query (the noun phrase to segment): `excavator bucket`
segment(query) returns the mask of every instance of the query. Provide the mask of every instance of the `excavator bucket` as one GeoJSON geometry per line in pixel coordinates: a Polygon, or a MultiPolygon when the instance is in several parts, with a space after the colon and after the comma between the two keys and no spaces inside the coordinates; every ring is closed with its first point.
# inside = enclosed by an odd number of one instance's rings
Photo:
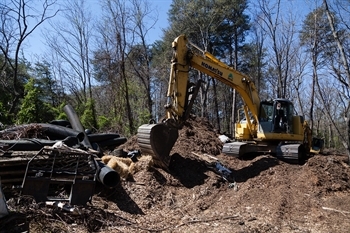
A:
{"type": "Polygon", "coordinates": [[[138,135],[137,133],[138,140],[138,144],[140,148],[142,153],[152,155],[153,160],[155,165],[165,169],[168,169],[169,164],[171,159],[170,152],[178,137],[178,129],[167,125],[166,123],[161,123],[157,124],[147,124],[141,125],[138,129],[138,135]]]}

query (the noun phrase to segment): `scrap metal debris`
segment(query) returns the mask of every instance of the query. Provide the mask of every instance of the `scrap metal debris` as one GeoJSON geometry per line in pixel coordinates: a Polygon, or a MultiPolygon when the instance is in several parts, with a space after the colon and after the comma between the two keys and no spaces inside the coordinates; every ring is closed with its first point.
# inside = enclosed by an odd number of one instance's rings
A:
{"type": "Polygon", "coordinates": [[[69,205],[66,203],[58,201],[47,201],[44,203],[48,206],[57,207],[67,212],[69,212],[73,214],[73,215],[77,215],[81,214],[81,212],[78,207],[76,207],[69,205]]]}
{"type": "Polygon", "coordinates": [[[94,158],[93,154],[77,149],[62,146],[58,147],[43,147],[28,163],[22,185],[22,194],[33,196],[37,202],[41,202],[49,200],[58,200],[67,201],[71,204],[84,205],[89,201],[90,201],[94,193],[95,182],[98,172],[98,165],[94,158]],[[57,187],[57,191],[61,187],[66,187],[70,187],[68,191],[68,195],[63,195],[59,192],[52,192],[49,187],[57,187]]]}
{"type": "Polygon", "coordinates": [[[9,213],[5,198],[5,197],[2,190],[1,183],[1,178],[0,181],[0,218],[7,216],[9,213]]]}
{"type": "Polygon", "coordinates": [[[226,167],[220,162],[218,158],[215,157],[208,154],[204,154],[196,153],[192,152],[196,157],[197,158],[205,162],[206,166],[221,177],[223,179],[228,182],[229,182],[229,187],[237,189],[237,186],[235,181],[233,175],[232,171],[226,167]]]}

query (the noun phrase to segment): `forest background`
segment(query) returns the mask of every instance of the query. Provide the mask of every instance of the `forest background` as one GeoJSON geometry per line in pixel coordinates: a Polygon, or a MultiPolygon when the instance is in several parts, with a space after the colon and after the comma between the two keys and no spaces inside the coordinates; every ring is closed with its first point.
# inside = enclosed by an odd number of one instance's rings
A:
{"type": "MultiPolygon", "coordinates": [[[[315,136],[325,138],[325,147],[345,150],[350,157],[350,67],[350,0],[321,0],[317,1],[285,0],[173,0],[167,13],[169,25],[164,28],[158,40],[149,42],[150,33],[160,19],[156,4],[162,1],[140,0],[74,0],[3,0],[0,4],[0,117],[1,127],[16,124],[47,122],[57,119],[67,119],[62,109],[67,104],[72,105],[77,112],[85,128],[100,132],[117,132],[127,137],[136,134],[138,127],[152,119],[158,120],[163,117],[170,70],[171,43],[177,36],[184,34],[202,49],[211,53],[225,63],[246,74],[254,81],[261,99],[289,98],[294,104],[296,114],[304,116],[309,122],[315,136]],[[27,50],[31,35],[41,32],[41,40],[47,49],[39,56],[31,56],[27,50]]],[[[212,78],[193,70],[190,74],[191,81],[204,80],[192,111],[196,115],[207,118],[220,133],[233,134],[233,123],[238,119],[237,110],[243,103],[232,89],[212,78]]]]}

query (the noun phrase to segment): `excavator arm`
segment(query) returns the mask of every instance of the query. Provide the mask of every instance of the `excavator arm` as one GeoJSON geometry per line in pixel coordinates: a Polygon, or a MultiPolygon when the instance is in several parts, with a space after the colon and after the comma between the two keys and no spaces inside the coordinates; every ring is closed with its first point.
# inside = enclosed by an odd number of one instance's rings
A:
{"type": "Polygon", "coordinates": [[[167,118],[182,116],[187,109],[185,109],[187,99],[186,98],[188,80],[190,67],[191,67],[204,73],[237,90],[245,103],[244,106],[247,112],[249,111],[256,122],[258,122],[258,112],[260,101],[255,85],[247,76],[228,66],[220,61],[211,54],[207,52],[201,51],[198,47],[187,40],[186,36],[183,35],[176,38],[172,44],[174,50],[172,62],[167,96],[170,101],[171,107],[167,108],[167,118]],[[195,53],[187,47],[191,45],[201,52],[200,54],[195,53]]]}

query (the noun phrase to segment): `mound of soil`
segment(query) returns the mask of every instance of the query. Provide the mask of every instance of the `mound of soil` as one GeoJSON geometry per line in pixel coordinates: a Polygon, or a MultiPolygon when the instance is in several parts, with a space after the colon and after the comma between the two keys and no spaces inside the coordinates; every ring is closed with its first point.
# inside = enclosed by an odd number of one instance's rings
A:
{"type": "MultiPolygon", "coordinates": [[[[31,232],[253,232],[306,232],[350,232],[350,172],[347,156],[338,154],[312,156],[304,165],[288,164],[268,155],[242,160],[221,154],[222,144],[212,126],[203,118],[195,117],[190,119],[179,133],[179,137],[171,153],[171,163],[168,172],[152,166],[150,155],[141,155],[136,163],[132,180],[122,180],[116,188],[107,188],[98,182],[92,201],[85,206],[78,206],[75,214],[56,207],[49,207],[42,203],[37,203],[29,197],[20,196],[8,187],[3,187],[9,208],[13,212],[25,214],[29,223],[31,232]],[[218,161],[232,172],[233,180],[229,181],[212,169],[211,165],[218,161]]],[[[136,136],[129,139],[121,148],[128,151],[138,150],[136,136]]]]}
{"type": "Polygon", "coordinates": [[[179,137],[172,150],[171,153],[176,153],[187,156],[188,152],[193,152],[206,153],[212,155],[216,155],[220,154],[222,149],[223,143],[219,139],[218,135],[212,125],[204,118],[197,117],[192,115],[185,123],[183,128],[179,132],[179,137]]]}

